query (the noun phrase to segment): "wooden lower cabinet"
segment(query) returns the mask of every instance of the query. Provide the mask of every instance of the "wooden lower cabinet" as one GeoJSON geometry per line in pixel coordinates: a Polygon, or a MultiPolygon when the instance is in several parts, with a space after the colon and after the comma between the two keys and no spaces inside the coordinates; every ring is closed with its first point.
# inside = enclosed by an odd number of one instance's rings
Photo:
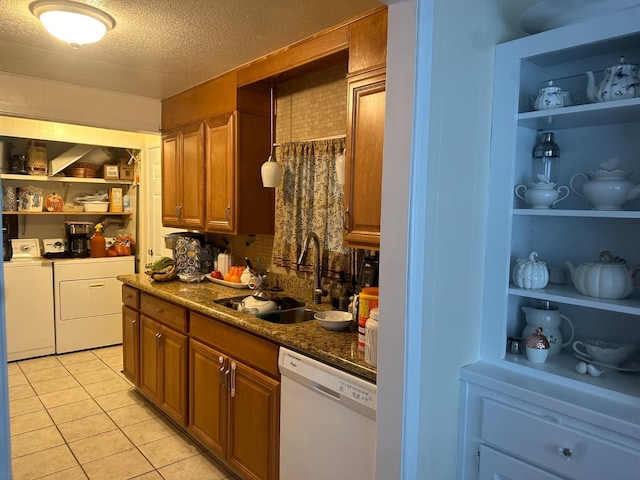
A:
{"type": "Polygon", "coordinates": [[[229,445],[227,456],[229,463],[249,479],[277,479],[279,474],[279,426],[280,382],[269,377],[241,363],[231,360],[231,367],[229,416],[229,445]]]}
{"type": "Polygon", "coordinates": [[[246,479],[274,480],[278,478],[280,382],[233,358],[192,338],[189,345],[190,370],[189,419],[188,430],[198,439],[225,460],[246,479]]]}
{"type": "Polygon", "coordinates": [[[162,408],[165,412],[182,425],[186,425],[187,415],[187,336],[159,323],[143,314],[140,314],[140,377],[139,388],[144,394],[162,408]]]}
{"type": "Polygon", "coordinates": [[[123,326],[122,330],[123,334],[123,372],[126,378],[130,380],[136,387],[139,383],[139,313],[135,310],[124,305],[122,310],[123,326]]]}

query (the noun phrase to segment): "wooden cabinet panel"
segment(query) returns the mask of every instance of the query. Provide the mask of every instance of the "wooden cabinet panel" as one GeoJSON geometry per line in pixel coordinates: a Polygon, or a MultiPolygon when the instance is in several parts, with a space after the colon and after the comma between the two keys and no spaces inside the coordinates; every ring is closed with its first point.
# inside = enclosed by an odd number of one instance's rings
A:
{"type": "Polygon", "coordinates": [[[162,159],[162,184],[163,194],[162,205],[163,225],[196,229],[204,227],[204,198],[205,176],[204,153],[204,136],[202,124],[197,124],[188,126],[176,131],[168,132],[163,136],[162,159]]]}
{"type": "Polygon", "coordinates": [[[187,310],[181,307],[146,293],[142,293],[140,299],[140,311],[144,314],[174,329],[184,333],[187,333],[187,310]]]}
{"type": "Polygon", "coordinates": [[[228,388],[225,372],[227,365],[226,359],[223,354],[191,338],[189,342],[189,431],[214,452],[224,458],[227,445],[227,410],[228,388]]]}
{"type": "Polygon", "coordinates": [[[163,225],[179,225],[178,211],[176,207],[180,204],[180,197],[179,186],[181,175],[180,169],[179,138],[178,132],[173,132],[162,137],[162,219],[163,225]]]}
{"type": "Polygon", "coordinates": [[[235,222],[236,206],[234,200],[236,194],[234,181],[236,177],[235,164],[235,115],[229,114],[208,120],[205,124],[206,142],[206,192],[208,192],[206,202],[206,229],[218,232],[233,232],[235,228],[235,222]]]}
{"type": "Polygon", "coordinates": [[[385,6],[382,10],[367,16],[349,25],[349,73],[352,73],[386,66],[388,12],[385,6]]]}
{"type": "Polygon", "coordinates": [[[278,361],[278,345],[232,326],[192,311],[190,321],[190,332],[192,337],[209,344],[219,350],[275,378],[279,378],[278,361]]]}
{"type": "Polygon", "coordinates": [[[139,386],[141,391],[150,399],[159,404],[160,402],[160,386],[158,353],[159,349],[158,337],[161,332],[161,325],[145,315],[140,315],[140,365],[139,386]]]}
{"type": "Polygon", "coordinates": [[[160,339],[161,383],[162,392],[160,405],[164,410],[167,413],[180,423],[186,424],[187,406],[187,337],[168,328],[163,328],[160,339]]]}
{"type": "MultiPolygon", "coordinates": [[[[139,313],[131,308],[124,305],[122,310],[123,326],[123,374],[135,385],[139,385],[139,313]]],[[[137,290],[131,289],[135,290],[137,298],[137,290]]]]}
{"type": "Polygon", "coordinates": [[[249,479],[273,480],[278,478],[280,385],[278,381],[266,376],[239,362],[231,360],[231,397],[229,409],[229,439],[228,462],[249,479]]]}
{"type": "Polygon", "coordinates": [[[122,298],[123,304],[128,306],[137,311],[140,307],[140,295],[139,290],[130,286],[122,284],[122,298]]]}
{"type": "Polygon", "coordinates": [[[349,82],[347,150],[347,158],[345,176],[345,226],[346,230],[345,241],[350,246],[366,248],[379,248],[380,236],[381,198],[385,103],[386,99],[385,88],[385,73],[383,69],[373,73],[351,78],[349,82]]]}

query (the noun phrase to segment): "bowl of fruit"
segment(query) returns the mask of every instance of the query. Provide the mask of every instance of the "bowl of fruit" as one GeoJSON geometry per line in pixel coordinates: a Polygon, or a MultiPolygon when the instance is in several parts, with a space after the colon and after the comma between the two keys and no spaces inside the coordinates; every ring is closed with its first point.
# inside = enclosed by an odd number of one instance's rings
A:
{"type": "Polygon", "coordinates": [[[248,283],[243,283],[241,279],[245,267],[241,265],[236,265],[231,267],[227,273],[223,274],[221,271],[215,270],[204,276],[210,281],[230,287],[240,289],[249,288],[248,283]]]}

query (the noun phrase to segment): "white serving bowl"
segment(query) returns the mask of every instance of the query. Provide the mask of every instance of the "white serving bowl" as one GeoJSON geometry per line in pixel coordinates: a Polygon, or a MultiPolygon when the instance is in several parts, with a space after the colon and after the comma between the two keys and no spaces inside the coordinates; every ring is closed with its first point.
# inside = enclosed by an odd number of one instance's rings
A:
{"type": "Polygon", "coordinates": [[[590,358],[604,365],[617,366],[629,357],[637,348],[635,344],[606,342],[599,340],[589,339],[584,341],[575,341],[572,346],[576,352],[586,358],[590,358]]]}
{"type": "Polygon", "coordinates": [[[87,202],[83,204],[85,213],[86,212],[107,212],[108,210],[109,203],[107,202],[87,202]]]}
{"type": "Polygon", "coordinates": [[[353,319],[353,314],[348,312],[340,311],[324,311],[322,312],[317,312],[314,317],[325,329],[335,331],[342,330],[348,327],[353,319]]]}

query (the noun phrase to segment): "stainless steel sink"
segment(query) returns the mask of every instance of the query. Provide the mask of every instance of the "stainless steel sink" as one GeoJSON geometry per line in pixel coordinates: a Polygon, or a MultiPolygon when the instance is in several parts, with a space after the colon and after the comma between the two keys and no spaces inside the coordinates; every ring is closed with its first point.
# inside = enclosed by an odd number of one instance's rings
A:
{"type": "Polygon", "coordinates": [[[256,317],[273,323],[284,324],[292,324],[304,322],[313,319],[316,312],[304,307],[285,310],[278,310],[266,313],[256,314],[256,317]]]}
{"type": "MultiPolygon", "coordinates": [[[[256,317],[273,323],[286,324],[290,324],[299,323],[313,319],[316,312],[305,308],[304,303],[292,297],[282,297],[274,296],[269,299],[273,301],[277,304],[277,310],[265,313],[255,314],[256,317]]],[[[249,295],[243,295],[232,297],[219,299],[213,301],[216,303],[232,309],[237,309],[239,303],[249,295]]]]}

